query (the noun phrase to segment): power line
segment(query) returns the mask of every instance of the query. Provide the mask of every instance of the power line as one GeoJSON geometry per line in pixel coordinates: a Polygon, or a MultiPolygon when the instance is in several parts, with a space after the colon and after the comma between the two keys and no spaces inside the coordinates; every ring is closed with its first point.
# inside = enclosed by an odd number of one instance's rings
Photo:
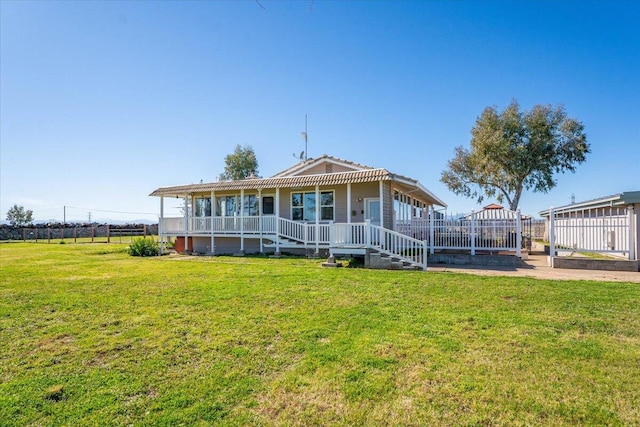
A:
{"type": "Polygon", "coordinates": [[[68,208],[81,209],[93,212],[115,213],[124,214],[132,214],[151,215],[157,215],[157,212],[134,212],[122,211],[104,210],[91,208],[72,206],[67,205],[68,208]]]}

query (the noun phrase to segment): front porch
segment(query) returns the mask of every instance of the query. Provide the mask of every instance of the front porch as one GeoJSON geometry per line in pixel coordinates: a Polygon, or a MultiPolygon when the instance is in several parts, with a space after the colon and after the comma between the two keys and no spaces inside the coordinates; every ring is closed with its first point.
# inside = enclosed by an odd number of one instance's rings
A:
{"type": "Polygon", "coordinates": [[[201,243],[198,249],[193,246],[194,251],[213,255],[220,252],[216,246],[216,241],[234,242],[234,253],[256,252],[280,254],[282,250],[312,250],[317,256],[323,249],[334,255],[363,255],[371,250],[401,259],[426,270],[426,255],[434,255],[438,251],[467,251],[472,256],[480,253],[493,254],[509,252],[518,257],[522,257],[522,219],[519,212],[503,218],[489,220],[476,218],[477,214],[455,219],[447,218],[430,208],[426,218],[412,218],[394,221],[392,230],[368,221],[355,223],[328,222],[308,223],[275,216],[199,217],[160,218],[159,233],[163,246],[167,237],[183,237],[185,242],[196,239],[201,243]]]}

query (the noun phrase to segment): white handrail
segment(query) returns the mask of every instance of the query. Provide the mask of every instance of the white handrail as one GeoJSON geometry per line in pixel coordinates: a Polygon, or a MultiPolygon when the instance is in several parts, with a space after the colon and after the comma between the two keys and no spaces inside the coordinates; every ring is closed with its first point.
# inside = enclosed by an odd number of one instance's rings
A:
{"type": "Polygon", "coordinates": [[[373,248],[378,251],[420,267],[425,271],[427,267],[427,240],[422,241],[388,229],[368,223],[331,224],[331,246],[352,247],[360,247],[373,248]]]}
{"type": "Polygon", "coordinates": [[[279,235],[288,239],[298,241],[303,243],[307,243],[307,239],[306,224],[304,223],[293,221],[281,217],[278,218],[279,224],[279,235]]]}
{"type": "Polygon", "coordinates": [[[395,257],[420,267],[425,271],[427,268],[427,252],[428,248],[426,240],[419,240],[380,226],[367,224],[371,231],[371,245],[375,247],[381,252],[395,257]]]}

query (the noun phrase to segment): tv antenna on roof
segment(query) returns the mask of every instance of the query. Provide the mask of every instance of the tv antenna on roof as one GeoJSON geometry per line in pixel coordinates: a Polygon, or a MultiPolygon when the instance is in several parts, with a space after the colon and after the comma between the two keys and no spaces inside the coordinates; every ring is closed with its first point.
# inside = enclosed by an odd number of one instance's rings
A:
{"type": "Polygon", "coordinates": [[[307,122],[307,114],[305,114],[305,131],[301,133],[301,135],[305,141],[305,149],[303,153],[304,153],[304,159],[306,162],[308,155],[307,157],[308,151],[308,147],[307,149],[308,141],[307,122]]]}
{"type": "Polygon", "coordinates": [[[293,157],[297,158],[301,161],[306,161],[308,157],[307,156],[308,135],[307,128],[307,116],[305,113],[305,131],[301,133],[301,137],[304,139],[305,143],[305,149],[298,155],[297,155],[293,152],[293,157]]]}

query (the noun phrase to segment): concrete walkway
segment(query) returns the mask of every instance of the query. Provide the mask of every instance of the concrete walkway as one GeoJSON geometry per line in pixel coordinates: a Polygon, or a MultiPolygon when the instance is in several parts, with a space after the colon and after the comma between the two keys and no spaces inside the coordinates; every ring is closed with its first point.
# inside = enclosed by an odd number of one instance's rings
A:
{"type": "Polygon", "coordinates": [[[558,280],[586,280],[640,283],[640,273],[636,272],[621,272],[594,270],[583,270],[551,268],[547,264],[547,256],[540,254],[531,254],[528,260],[524,261],[524,265],[519,267],[489,266],[465,265],[452,265],[434,264],[428,265],[428,271],[435,272],[443,272],[464,273],[476,275],[491,276],[509,276],[528,277],[541,279],[558,280]]]}

